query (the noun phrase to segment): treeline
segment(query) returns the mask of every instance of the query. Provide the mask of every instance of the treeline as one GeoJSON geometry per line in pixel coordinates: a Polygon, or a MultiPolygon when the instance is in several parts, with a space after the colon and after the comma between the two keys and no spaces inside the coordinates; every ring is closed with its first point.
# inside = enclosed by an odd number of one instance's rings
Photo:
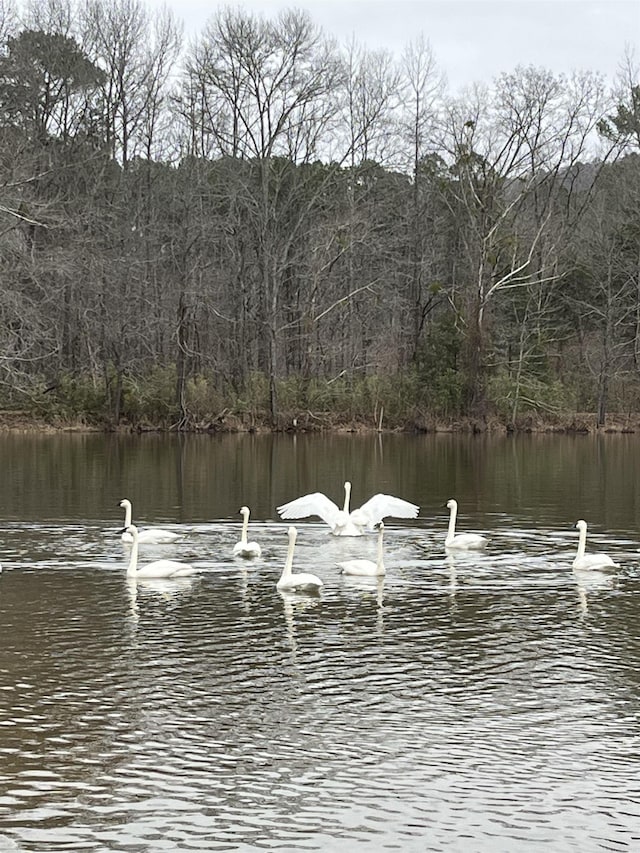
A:
{"type": "Polygon", "coordinates": [[[179,24],[168,11],[154,12],[137,0],[51,0],[21,8],[0,0],[0,406],[46,416],[111,424],[143,422],[189,428],[230,420],[281,425],[294,416],[320,425],[344,418],[419,426],[434,417],[496,416],[517,426],[532,411],[552,416],[574,411],[640,411],[640,86],[632,55],[621,57],[620,76],[613,82],[585,70],[568,77],[523,66],[455,97],[449,94],[427,41],[420,37],[398,58],[357,45],[337,46],[298,10],[267,20],[230,7],[218,11],[194,41],[185,44],[179,24]]]}

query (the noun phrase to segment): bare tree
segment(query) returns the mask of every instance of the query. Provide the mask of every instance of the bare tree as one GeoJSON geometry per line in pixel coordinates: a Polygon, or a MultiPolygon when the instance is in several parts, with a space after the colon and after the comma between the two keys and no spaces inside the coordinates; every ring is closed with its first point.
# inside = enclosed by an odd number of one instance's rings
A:
{"type": "Polygon", "coordinates": [[[427,317],[438,301],[431,283],[438,280],[436,256],[441,245],[441,228],[439,193],[434,193],[432,185],[435,171],[443,164],[439,157],[439,142],[444,79],[438,68],[430,46],[422,34],[407,45],[402,60],[403,87],[402,92],[401,134],[410,158],[407,165],[412,177],[413,186],[409,232],[411,244],[411,260],[409,276],[409,300],[411,323],[410,352],[412,361],[416,358],[420,339],[427,317]]]}
{"type": "Polygon", "coordinates": [[[470,394],[471,403],[481,403],[484,394],[483,377],[487,311],[497,297],[514,288],[541,286],[557,280],[556,261],[561,242],[586,206],[597,171],[580,169],[581,159],[589,155],[591,141],[606,102],[603,83],[593,74],[575,74],[570,80],[531,68],[521,68],[500,78],[493,97],[476,87],[473,101],[453,103],[449,111],[448,132],[454,177],[451,210],[463,227],[459,231],[467,264],[467,286],[461,294],[466,301],[470,394]]]}
{"type": "Polygon", "coordinates": [[[3,50],[9,37],[15,34],[17,27],[17,6],[15,0],[0,0],[0,44],[3,50]]]}
{"type": "Polygon", "coordinates": [[[277,416],[276,387],[282,294],[290,278],[293,247],[300,236],[313,205],[313,195],[309,196],[304,173],[298,167],[317,156],[335,108],[328,96],[335,89],[339,71],[332,44],[326,41],[307,15],[297,12],[283,12],[274,23],[229,8],[218,14],[189,58],[190,93],[198,92],[199,111],[195,114],[193,97],[188,107],[201,129],[192,133],[202,151],[211,150],[210,139],[220,154],[247,162],[249,167],[238,170],[234,204],[241,206],[243,221],[251,230],[255,263],[242,265],[246,273],[252,265],[266,333],[266,357],[272,418],[277,416]]]}
{"type": "Polygon", "coordinates": [[[149,156],[151,152],[158,154],[155,135],[169,77],[181,45],[181,29],[166,7],[151,20],[144,5],[138,0],[86,0],[83,19],[83,39],[92,58],[105,72],[103,95],[105,107],[105,131],[113,156],[120,161],[125,169],[136,155],[149,156]]]}

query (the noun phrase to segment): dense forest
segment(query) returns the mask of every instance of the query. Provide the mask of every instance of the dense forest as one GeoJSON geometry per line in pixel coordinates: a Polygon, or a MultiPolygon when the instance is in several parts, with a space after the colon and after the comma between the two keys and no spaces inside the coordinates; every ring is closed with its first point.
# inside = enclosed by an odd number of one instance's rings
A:
{"type": "Polygon", "coordinates": [[[134,0],[51,0],[22,5],[0,0],[0,408],[53,422],[202,429],[364,424],[423,429],[464,417],[521,428],[536,417],[551,420],[591,411],[602,425],[608,412],[640,412],[640,81],[632,53],[620,57],[620,75],[610,82],[588,69],[561,76],[543,68],[519,67],[453,96],[449,93],[428,42],[428,25],[400,57],[330,40],[305,13],[292,10],[270,20],[232,7],[219,8],[199,35],[187,43],[173,14],[134,0]]]}

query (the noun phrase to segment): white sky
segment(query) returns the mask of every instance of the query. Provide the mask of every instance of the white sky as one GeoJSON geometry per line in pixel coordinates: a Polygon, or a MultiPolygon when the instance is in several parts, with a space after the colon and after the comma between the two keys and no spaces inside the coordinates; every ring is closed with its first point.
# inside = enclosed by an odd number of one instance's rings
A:
{"type": "Polygon", "coordinates": [[[199,34],[221,5],[240,6],[248,11],[271,17],[284,8],[308,9],[313,21],[344,44],[354,38],[359,43],[373,49],[386,48],[399,55],[408,43],[422,32],[429,43],[440,70],[444,71],[452,91],[477,81],[489,83],[501,72],[510,72],[519,64],[543,67],[557,73],[588,69],[601,72],[612,82],[628,48],[633,50],[636,62],[640,62],[640,0],[291,0],[244,0],[238,3],[212,0],[146,0],[149,8],[167,5],[184,24],[186,36],[199,34]]]}

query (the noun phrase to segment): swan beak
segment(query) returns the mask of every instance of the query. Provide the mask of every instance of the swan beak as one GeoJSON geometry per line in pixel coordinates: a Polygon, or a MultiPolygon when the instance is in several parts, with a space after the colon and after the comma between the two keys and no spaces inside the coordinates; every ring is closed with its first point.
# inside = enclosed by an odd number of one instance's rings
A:
{"type": "Polygon", "coordinates": [[[128,531],[129,528],[127,527],[123,527],[123,528],[117,531],[120,534],[122,534],[128,531]]]}

